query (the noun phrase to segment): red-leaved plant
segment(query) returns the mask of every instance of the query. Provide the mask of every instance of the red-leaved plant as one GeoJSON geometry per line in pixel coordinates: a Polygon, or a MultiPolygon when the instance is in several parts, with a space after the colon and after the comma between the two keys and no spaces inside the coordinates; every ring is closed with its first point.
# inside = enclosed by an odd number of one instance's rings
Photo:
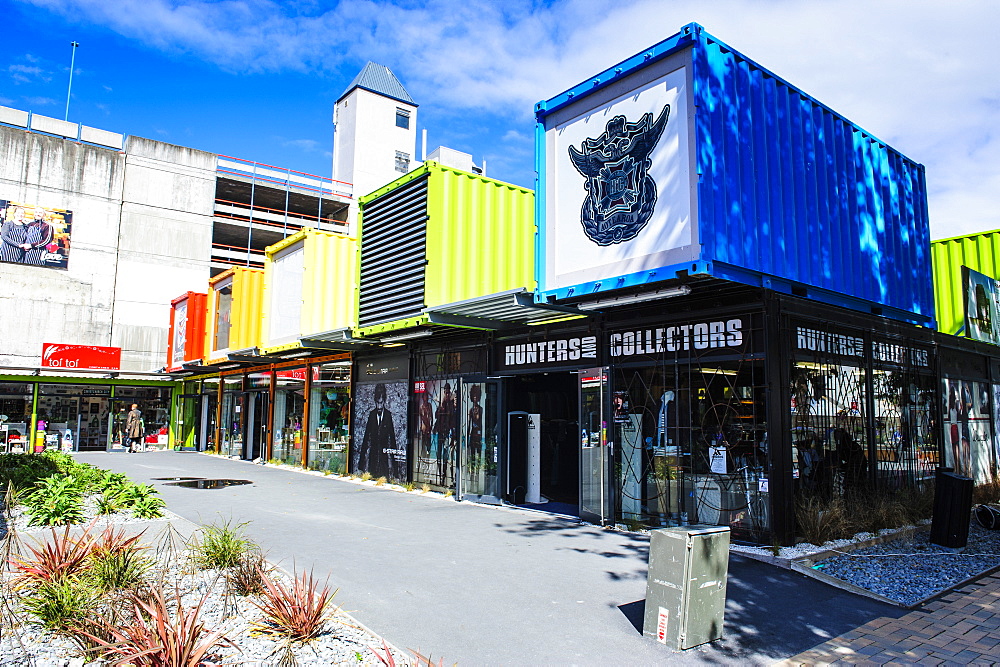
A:
{"type": "Polygon", "coordinates": [[[128,536],[123,528],[117,528],[110,526],[94,539],[91,548],[91,552],[94,557],[108,556],[117,553],[128,551],[137,552],[148,548],[138,544],[145,530],[133,536],[128,536]]]}
{"type": "Polygon", "coordinates": [[[316,637],[321,631],[331,612],[332,601],[336,591],[331,591],[326,583],[319,589],[311,573],[293,574],[293,582],[290,588],[286,588],[282,583],[273,579],[268,573],[261,571],[261,579],[265,588],[260,602],[253,602],[263,613],[264,619],[255,624],[260,631],[283,636],[296,641],[304,641],[316,637]]]}
{"type": "Polygon", "coordinates": [[[61,535],[51,528],[51,540],[34,546],[24,545],[28,552],[24,557],[16,556],[11,559],[11,564],[18,573],[15,579],[16,585],[30,585],[43,582],[53,583],[78,574],[86,568],[93,542],[89,534],[92,524],[86,528],[79,538],[70,538],[70,526],[66,525],[61,535]]]}
{"type": "Polygon", "coordinates": [[[121,625],[110,619],[90,619],[75,631],[89,640],[94,649],[116,665],[133,665],[137,667],[197,667],[216,646],[236,646],[219,630],[211,630],[198,618],[209,592],[194,607],[186,608],[182,605],[179,591],[168,601],[160,589],[156,587],[140,593],[131,592],[128,598],[134,609],[134,620],[129,624],[121,625]]]}

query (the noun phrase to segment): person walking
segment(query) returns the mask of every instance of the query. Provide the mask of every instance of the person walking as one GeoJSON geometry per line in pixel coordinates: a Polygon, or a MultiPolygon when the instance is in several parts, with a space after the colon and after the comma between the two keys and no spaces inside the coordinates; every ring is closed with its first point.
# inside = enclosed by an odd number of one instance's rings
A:
{"type": "Polygon", "coordinates": [[[129,443],[127,451],[133,453],[141,451],[141,441],[144,429],[143,426],[142,414],[137,404],[132,404],[131,409],[127,416],[125,430],[129,443]]]}

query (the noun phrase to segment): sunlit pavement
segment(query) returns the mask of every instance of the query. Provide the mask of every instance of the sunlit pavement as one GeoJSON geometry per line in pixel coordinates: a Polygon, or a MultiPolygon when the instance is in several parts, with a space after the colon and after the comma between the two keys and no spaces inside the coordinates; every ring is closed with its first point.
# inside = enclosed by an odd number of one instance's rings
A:
{"type": "Polygon", "coordinates": [[[785,661],[784,665],[845,664],[906,664],[935,665],[944,663],[990,665],[1000,662],[1000,575],[994,574],[982,578],[899,618],[879,618],[785,661]]]}
{"type": "Polygon", "coordinates": [[[731,556],[724,638],[719,642],[678,653],[640,635],[649,538],[535,512],[494,508],[194,453],[181,452],[113,453],[78,453],[80,460],[127,474],[136,482],[154,484],[170,510],[195,523],[248,522],[244,530],[286,569],[311,569],[340,589],[335,600],[367,626],[401,648],[419,649],[448,664],[526,664],[633,665],[709,663],[770,664],[798,654],[876,619],[900,617],[902,610],[838,590],[792,572],[735,556],[731,556]],[[182,476],[250,480],[252,484],[209,489],[182,488],[154,478],[182,476]]]}

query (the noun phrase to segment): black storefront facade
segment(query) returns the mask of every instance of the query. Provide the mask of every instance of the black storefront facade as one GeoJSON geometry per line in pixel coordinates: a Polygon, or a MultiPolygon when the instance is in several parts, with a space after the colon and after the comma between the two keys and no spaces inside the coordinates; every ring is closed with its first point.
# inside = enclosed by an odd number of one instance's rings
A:
{"type": "Polygon", "coordinates": [[[712,282],[692,285],[691,295],[620,307],[544,326],[504,326],[492,331],[441,327],[417,341],[356,358],[351,471],[410,482],[476,502],[524,504],[598,523],[637,527],[705,523],[731,526],[735,539],[761,544],[794,541],[796,501],[919,487],[931,481],[936,467],[946,465],[984,481],[996,473],[1000,360],[990,346],[870,314],[824,305],[782,293],[712,282]],[[519,418],[538,419],[539,449],[533,460],[516,432],[519,418]],[[531,487],[539,493],[542,502],[532,502],[531,487]]]}

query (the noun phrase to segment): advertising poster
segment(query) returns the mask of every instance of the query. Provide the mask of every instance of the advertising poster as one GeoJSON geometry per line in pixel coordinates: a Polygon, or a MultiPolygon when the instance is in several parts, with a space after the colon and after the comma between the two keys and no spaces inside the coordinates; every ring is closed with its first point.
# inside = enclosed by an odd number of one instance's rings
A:
{"type": "Polygon", "coordinates": [[[172,356],[171,363],[173,367],[179,367],[185,362],[187,325],[188,321],[187,314],[187,302],[185,301],[176,306],[174,312],[174,321],[172,351],[172,356]]]}
{"type": "Polygon", "coordinates": [[[962,269],[965,328],[968,337],[993,344],[1000,344],[1000,300],[1000,290],[997,285],[998,281],[963,265],[962,269]]]}
{"type": "Polygon", "coordinates": [[[396,480],[405,480],[407,465],[406,447],[407,439],[407,383],[403,381],[358,384],[356,393],[351,470],[356,473],[368,472],[375,478],[383,477],[396,480]]]}
{"type": "Polygon", "coordinates": [[[953,468],[956,473],[974,479],[977,485],[991,480],[994,448],[990,418],[988,385],[983,383],[952,379],[944,379],[945,458],[947,466],[953,468]]]}
{"type": "MultiPolygon", "coordinates": [[[[994,439],[994,459],[1000,467],[1000,409],[996,409],[994,415],[993,431],[994,439]]],[[[994,401],[994,406],[1000,406],[1000,384],[996,384],[992,386],[994,401]]]]}
{"type": "Polygon", "coordinates": [[[11,263],[66,269],[68,265],[72,219],[72,211],[47,208],[35,205],[19,203],[0,199],[0,261],[11,263]]]}
{"type": "Polygon", "coordinates": [[[630,398],[627,391],[614,391],[612,399],[612,405],[613,419],[615,423],[626,423],[629,419],[631,411],[630,398]]]}
{"type": "Polygon", "coordinates": [[[595,108],[583,108],[578,114],[546,129],[546,178],[545,263],[544,290],[556,289],[657,268],[691,260],[695,233],[692,219],[686,73],[681,67],[595,108]]]}
{"type": "Polygon", "coordinates": [[[417,396],[417,427],[414,469],[414,479],[447,488],[453,483],[460,434],[459,395],[459,378],[451,378],[438,380],[420,381],[417,396]]]}

